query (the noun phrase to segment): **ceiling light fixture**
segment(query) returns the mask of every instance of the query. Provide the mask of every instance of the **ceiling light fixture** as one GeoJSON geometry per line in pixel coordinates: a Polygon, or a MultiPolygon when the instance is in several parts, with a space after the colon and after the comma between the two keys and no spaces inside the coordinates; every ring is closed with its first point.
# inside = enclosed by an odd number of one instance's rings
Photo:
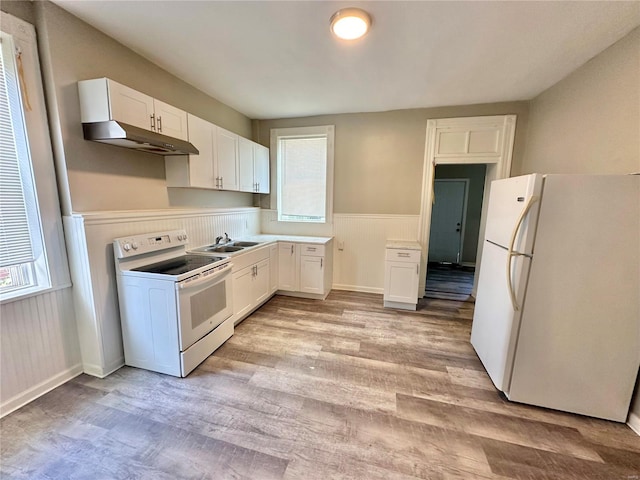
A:
{"type": "Polygon", "coordinates": [[[330,19],[331,30],[333,34],[342,39],[349,40],[354,40],[362,37],[367,33],[372,23],[370,15],[365,11],[358,8],[348,8],[337,11],[330,19]]]}

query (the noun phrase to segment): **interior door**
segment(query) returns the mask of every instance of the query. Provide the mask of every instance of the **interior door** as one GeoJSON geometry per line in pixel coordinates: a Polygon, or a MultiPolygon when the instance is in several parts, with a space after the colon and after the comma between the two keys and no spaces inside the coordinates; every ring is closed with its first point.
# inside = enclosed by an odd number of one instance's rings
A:
{"type": "Polygon", "coordinates": [[[433,262],[439,262],[460,263],[462,248],[462,242],[463,220],[466,203],[467,181],[463,180],[435,180],[434,190],[435,202],[432,209],[431,228],[429,244],[429,252],[428,261],[433,262]]]}

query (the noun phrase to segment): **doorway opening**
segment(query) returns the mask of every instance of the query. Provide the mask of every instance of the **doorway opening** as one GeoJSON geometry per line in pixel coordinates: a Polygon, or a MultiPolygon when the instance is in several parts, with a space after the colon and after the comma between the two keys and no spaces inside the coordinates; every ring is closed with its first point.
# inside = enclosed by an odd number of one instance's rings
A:
{"type": "MultiPolygon", "coordinates": [[[[427,120],[422,190],[419,219],[418,238],[421,245],[421,259],[419,291],[424,292],[426,288],[427,269],[435,176],[436,167],[447,165],[483,165],[485,169],[483,195],[481,207],[480,226],[476,241],[484,238],[489,191],[493,180],[509,177],[515,137],[516,115],[496,115],[489,116],[431,119],[427,120]]],[[[478,241],[475,262],[478,271],[482,261],[483,241],[478,241]]],[[[475,296],[478,280],[476,274],[471,295],[475,296]]],[[[463,257],[470,247],[465,243],[462,249],[463,257]]]]}
{"type": "Polygon", "coordinates": [[[424,297],[464,301],[470,300],[474,283],[476,260],[480,231],[486,171],[486,164],[444,164],[435,166],[433,196],[434,200],[431,211],[428,256],[424,297]]]}

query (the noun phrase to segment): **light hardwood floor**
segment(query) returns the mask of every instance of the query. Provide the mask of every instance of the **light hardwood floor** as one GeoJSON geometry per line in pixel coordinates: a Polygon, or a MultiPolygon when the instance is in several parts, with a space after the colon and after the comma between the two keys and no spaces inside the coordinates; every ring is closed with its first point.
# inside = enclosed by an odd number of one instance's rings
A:
{"type": "Polygon", "coordinates": [[[428,266],[424,297],[430,298],[465,301],[473,301],[471,295],[474,281],[475,269],[458,265],[447,264],[429,263],[428,266]]]}
{"type": "Polygon", "coordinates": [[[1,478],[56,479],[367,479],[602,479],[640,479],[640,438],[625,425],[507,402],[493,387],[469,343],[473,303],[423,299],[417,312],[403,312],[381,308],[382,298],[377,295],[333,291],[325,302],[277,296],[237,327],[235,335],[185,380],[127,367],[102,380],[82,375],[1,420],[1,478]]]}

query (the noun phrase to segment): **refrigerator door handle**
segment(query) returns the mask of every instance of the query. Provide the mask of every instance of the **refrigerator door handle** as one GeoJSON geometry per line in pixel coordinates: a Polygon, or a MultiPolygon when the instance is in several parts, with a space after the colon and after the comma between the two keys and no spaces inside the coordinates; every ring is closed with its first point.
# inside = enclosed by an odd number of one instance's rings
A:
{"type": "Polygon", "coordinates": [[[539,200],[539,196],[531,196],[525,207],[522,211],[517,221],[514,229],[512,233],[507,254],[507,267],[506,271],[507,277],[507,285],[509,292],[511,301],[514,311],[518,311],[519,308],[511,279],[512,258],[515,256],[528,256],[528,255],[520,252],[514,251],[514,245],[520,228],[523,222],[533,205],[539,200]]]}

